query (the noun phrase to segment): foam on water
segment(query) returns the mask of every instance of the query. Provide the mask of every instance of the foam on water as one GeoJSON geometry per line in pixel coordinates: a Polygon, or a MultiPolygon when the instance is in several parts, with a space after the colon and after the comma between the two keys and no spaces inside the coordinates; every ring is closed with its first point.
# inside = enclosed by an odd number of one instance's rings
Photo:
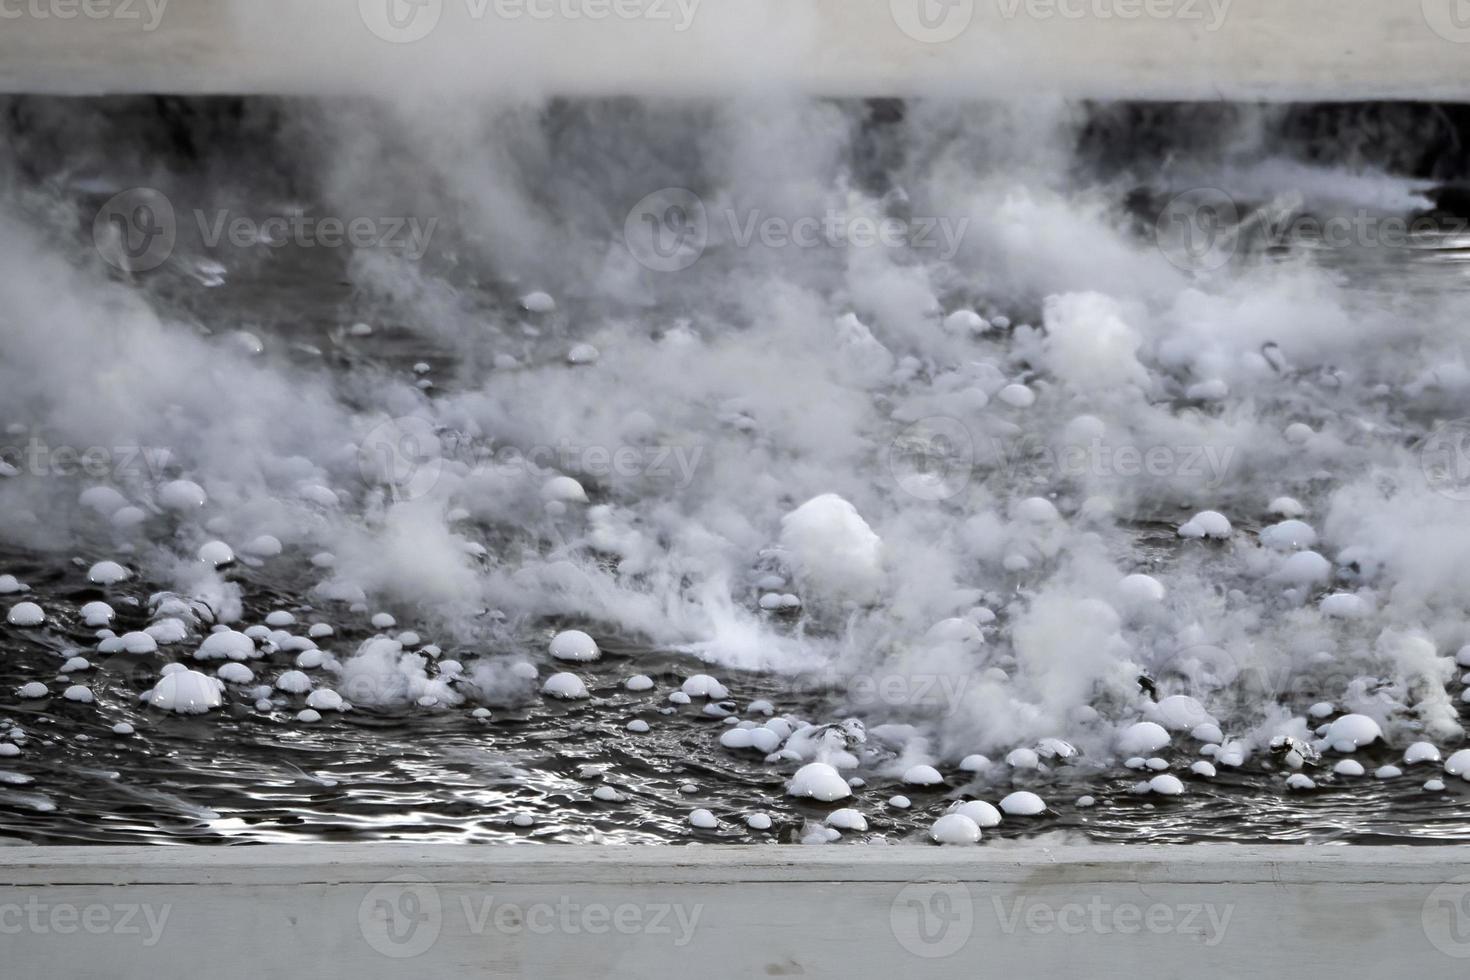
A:
{"type": "MultiPolygon", "coordinates": [[[[9,553],[77,552],[93,593],[115,603],[132,581],[195,600],[135,631],[96,637],[97,654],[195,660],[229,684],[274,686],[260,701],[306,712],[433,712],[603,698],[592,668],[625,644],[694,660],[665,706],[730,718],[728,670],[850,682],[800,727],[739,718],[707,740],[771,764],[801,797],[837,801],[854,793],[845,773],[886,774],[916,793],[1001,769],[1042,778],[1075,765],[1163,761],[1214,744],[1209,771],[1266,764],[1278,736],[1321,752],[1426,743],[1447,753],[1462,735],[1461,682],[1452,657],[1470,638],[1460,594],[1470,542],[1461,503],[1415,448],[1470,397],[1462,330],[1449,304],[1363,291],[1308,257],[1181,272],[1070,157],[1074,113],[916,102],[888,129],[875,129],[856,106],[775,99],[729,105],[472,106],[425,114],[412,101],[304,111],[312,174],[331,209],[460,216],[431,262],[372,252],[345,259],[342,273],[362,304],[276,329],[194,310],[78,251],[20,192],[0,207],[0,241],[17,270],[0,287],[7,309],[0,415],[54,445],[151,447],[135,466],[57,486],[54,473],[0,477],[0,539],[9,553]],[[836,211],[847,222],[927,214],[965,228],[944,254],[918,247],[789,249],[743,240],[727,215],[797,218],[836,211]],[[678,275],[643,267],[622,241],[629,207],[662,187],[697,187],[708,220],[701,261],[678,275]],[[353,647],[326,633],[297,621],[304,605],[381,632],[353,647]],[[262,623],[244,616],[250,589],[273,593],[262,623]],[[588,665],[587,677],[537,670],[544,658],[588,665]]],[[[1220,174],[1239,193],[1410,208],[1422,200],[1407,180],[1264,159],[1220,174]]],[[[173,673],[152,688],[153,705],[175,711],[241,699],[204,673],[173,673]]],[[[9,628],[51,628],[37,603],[9,604],[9,628]]],[[[80,612],[88,628],[108,627],[117,611],[94,598],[80,612]]],[[[1151,794],[1173,795],[1176,776],[1150,776],[1151,794]]],[[[644,734],[614,705],[619,737],[644,734]]],[[[1439,757],[1410,748],[1406,766],[1439,757]]]]}

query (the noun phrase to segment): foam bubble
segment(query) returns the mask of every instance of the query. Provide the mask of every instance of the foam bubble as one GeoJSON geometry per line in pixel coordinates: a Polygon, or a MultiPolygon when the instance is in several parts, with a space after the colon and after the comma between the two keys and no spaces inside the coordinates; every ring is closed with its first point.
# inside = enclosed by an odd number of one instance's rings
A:
{"type": "Polygon", "coordinates": [[[1228,518],[1216,511],[1204,511],[1197,514],[1178,529],[1178,535],[1184,538],[1228,539],[1234,530],[1228,518]]]}
{"type": "Polygon", "coordinates": [[[858,810],[847,808],[834,811],[826,818],[825,823],[829,826],[840,831],[865,832],[868,828],[868,824],[866,819],[858,810]]]}
{"type": "Polygon", "coordinates": [[[962,845],[979,843],[982,836],[981,828],[969,817],[959,813],[948,813],[938,818],[928,831],[932,840],[942,845],[962,845]]]}
{"type": "Polygon", "coordinates": [[[244,661],[258,656],[255,642],[249,635],[233,630],[225,629],[209,633],[193,656],[198,660],[226,659],[234,661],[244,661]]]}
{"type": "Polygon", "coordinates": [[[681,686],[681,691],[690,698],[704,698],[716,700],[722,700],[730,696],[727,688],[712,676],[702,674],[693,676],[685,680],[681,686]]]}
{"type": "Polygon", "coordinates": [[[987,802],[978,800],[957,802],[951,807],[949,812],[962,814],[970,818],[982,829],[989,829],[1000,825],[1003,819],[1000,810],[987,802]]]}
{"type": "Polygon", "coordinates": [[[594,639],[585,632],[574,630],[560,632],[552,639],[549,649],[550,654],[554,659],[572,662],[591,662],[600,658],[601,653],[594,639]]]}
{"type": "Polygon", "coordinates": [[[230,662],[223,665],[216,670],[216,676],[226,683],[242,685],[255,683],[255,673],[241,663],[230,662]]]}
{"type": "Polygon", "coordinates": [[[1118,751],[1127,755],[1146,755],[1160,750],[1169,745],[1171,738],[1167,730],[1158,723],[1145,721],[1134,724],[1120,735],[1117,743],[1118,751]]]}
{"type": "Polygon", "coordinates": [[[1377,722],[1366,716],[1359,714],[1347,714],[1331,723],[1324,737],[1330,746],[1337,752],[1351,753],[1382,738],[1382,732],[1377,722]]]}
{"type": "Polygon", "coordinates": [[[158,503],[164,508],[183,513],[200,510],[206,503],[208,498],[203,488],[196,483],[186,480],[176,480],[165,484],[159,488],[157,495],[158,503]]]}
{"type": "Polygon", "coordinates": [[[156,708],[181,714],[203,714],[222,706],[221,685],[217,680],[199,672],[185,669],[166,673],[148,695],[148,703],[156,708]]]}
{"type": "Polygon", "coordinates": [[[782,518],[780,542],[804,591],[832,600],[851,599],[866,602],[876,598],[882,582],[882,542],[848,501],[833,493],[812,499],[782,518]]]}
{"type": "Polygon", "coordinates": [[[1036,794],[1028,791],[1018,791],[1010,794],[1001,800],[999,807],[1006,814],[1017,816],[1035,816],[1044,813],[1046,809],[1046,805],[1042,798],[1036,794]]]}
{"type": "Polygon", "coordinates": [[[128,570],[118,563],[110,561],[104,561],[95,564],[89,569],[88,580],[94,584],[106,586],[114,585],[127,580],[130,576],[128,570]]]}
{"type": "Polygon", "coordinates": [[[1185,791],[1184,783],[1175,776],[1166,773],[1153,777],[1148,784],[1149,791],[1159,795],[1170,796],[1182,795],[1185,791]]]}
{"type": "Polygon", "coordinates": [[[559,673],[548,678],[542,688],[542,693],[546,696],[561,700],[575,700],[588,699],[590,695],[583,681],[575,675],[570,673],[559,673]]]}
{"type": "Polygon", "coordinates": [[[219,567],[231,564],[235,561],[235,555],[229,545],[222,541],[212,540],[200,546],[197,552],[197,557],[199,561],[212,567],[219,567]]]}
{"type": "Polygon", "coordinates": [[[787,793],[792,796],[810,798],[825,802],[830,802],[849,797],[852,789],[832,765],[814,761],[800,768],[788,784],[787,793]]]}
{"type": "Polygon", "coordinates": [[[534,291],[523,296],[520,301],[523,308],[530,313],[541,315],[553,313],[556,308],[556,302],[551,295],[543,291],[534,291]]]}
{"type": "Polygon", "coordinates": [[[7,615],[7,623],[12,626],[27,628],[41,626],[45,621],[46,617],[42,607],[35,603],[29,602],[21,602],[11,607],[7,615]]]}

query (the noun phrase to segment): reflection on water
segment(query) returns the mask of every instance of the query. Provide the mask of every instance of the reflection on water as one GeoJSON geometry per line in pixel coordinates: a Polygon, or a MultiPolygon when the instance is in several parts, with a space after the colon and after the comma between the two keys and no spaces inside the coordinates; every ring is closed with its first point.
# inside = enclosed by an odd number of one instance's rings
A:
{"type": "MultiPolygon", "coordinates": [[[[605,659],[584,671],[593,699],[569,705],[542,699],[477,720],[468,706],[440,712],[327,714],[317,725],[296,722],[297,697],[262,715],[237,688],[225,710],[200,718],[182,718],[143,709],[136,699],[174,654],[98,656],[93,670],[72,676],[97,696],[92,706],[62,700],[58,681],[48,701],[22,701],[13,694],[21,684],[53,673],[64,651],[87,647],[87,630],[71,627],[65,641],[8,635],[0,665],[0,726],[24,728],[23,752],[2,767],[31,781],[0,787],[0,837],[13,843],[218,843],[312,840],[639,842],[760,842],[800,840],[805,821],[820,821],[834,808],[785,798],[786,769],[718,746],[722,722],[695,704],[675,707],[666,698],[685,678],[708,668],[689,658],[601,641],[605,659]],[[695,807],[710,808],[722,821],[718,832],[693,831],[686,820],[695,807]],[[770,832],[747,831],[744,816],[763,809],[776,819],[770,832]],[[654,678],[654,691],[632,694],[621,683],[635,672],[654,678]],[[621,795],[615,803],[595,799],[592,792],[605,784],[621,795]],[[136,734],[118,737],[110,728],[122,720],[135,726],[136,734]],[[651,725],[644,735],[624,730],[633,718],[651,725]],[[513,816],[532,815],[530,828],[512,825],[513,816]]],[[[1349,778],[1314,772],[1318,791],[1288,794],[1280,772],[1224,769],[1210,781],[1184,775],[1189,793],[1171,800],[1131,792],[1138,777],[1076,760],[1049,773],[1016,774],[998,766],[995,778],[922,790],[868,772],[854,802],[868,818],[869,830],[848,840],[916,841],[952,798],[973,796],[994,802],[1017,787],[1039,792],[1052,808],[1043,818],[1009,819],[988,836],[1023,839],[1059,831],[1078,841],[1133,843],[1237,842],[1444,843],[1470,840],[1470,785],[1453,779],[1442,793],[1421,789],[1440,767],[1418,765],[1395,779],[1349,778]],[[913,802],[906,812],[885,804],[896,793],[913,802]],[[1089,809],[1074,803],[1085,794],[1097,800],[1089,809]]],[[[69,562],[42,563],[4,555],[58,620],[75,625],[77,608],[101,594],[84,585],[84,570],[69,562]]],[[[720,672],[738,707],[769,699],[778,711],[824,719],[815,686],[765,676],[720,672]]],[[[120,616],[120,628],[146,626],[146,594],[129,589],[141,602],[120,616]]],[[[324,647],[347,652],[370,631],[345,629],[324,647]]],[[[1176,773],[1188,772],[1190,742],[1180,739],[1170,760],[1176,773]]],[[[1358,754],[1368,770],[1400,758],[1384,750],[1358,754]]],[[[280,603],[267,593],[246,618],[256,620],[280,603]]],[[[259,676],[291,656],[278,653],[252,664],[259,676]]]]}
{"type": "MultiPolygon", "coordinates": [[[[785,797],[789,769],[719,747],[723,720],[694,705],[667,701],[685,677],[710,669],[691,658],[598,636],[605,659],[582,670],[593,699],[568,705],[539,698],[476,720],[470,708],[385,714],[359,709],[306,725],[294,719],[301,700],[279,695],[275,710],[262,713],[240,689],[232,689],[225,709],[203,718],[178,718],[143,709],[137,698],[192,642],[149,655],[99,655],[76,610],[105,593],[86,584],[86,568],[98,555],[0,554],[0,567],[27,582],[59,628],[43,633],[0,628],[0,728],[23,728],[22,752],[0,765],[0,839],[12,843],[221,843],[314,840],[528,841],[636,843],[798,841],[808,820],[820,822],[832,808],[785,797]],[[63,682],[53,679],[60,662],[78,652],[93,659],[93,669],[63,682]],[[706,807],[722,820],[718,832],[691,830],[687,814],[706,807]],[[59,696],[69,682],[89,685],[97,703],[77,704],[59,696]],[[763,809],[776,819],[770,832],[747,831],[744,816],[763,809]],[[47,679],[51,697],[22,701],[20,685],[47,679]],[[654,691],[631,693],[621,683],[635,672],[653,677],[654,691]],[[636,718],[648,722],[648,733],[630,733],[625,726],[636,718]],[[593,797],[599,785],[617,790],[614,802],[593,797]],[[119,721],[135,726],[132,736],[112,733],[119,721]]],[[[1372,769],[1400,758],[1386,749],[1359,754],[1371,775],[1355,779],[1316,771],[1317,791],[1288,793],[1281,773],[1256,762],[1208,780],[1184,775],[1189,792],[1173,800],[1135,794],[1136,775],[1079,759],[1048,772],[1016,773],[998,765],[989,778],[922,790],[866,770],[856,804],[870,829],[847,840],[917,841],[951,799],[974,796],[994,802],[1015,788],[1033,789],[1051,805],[1045,817],[1006,820],[990,837],[1019,838],[1058,834],[1077,841],[1132,843],[1236,842],[1431,843],[1470,841],[1470,784],[1452,778],[1442,792],[1422,789],[1439,766],[1412,767],[1396,779],[1374,779],[1372,769]],[[885,802],[900,792],[913,803],[904,811],[885,802]]],[[[386,328],[370,340],[339,346],[332,340],[349,292],[305,260],[272,264],[252,283],[231,282],[215,291],[161,278],[154,287],[199,310],[233,304],[232,316],[269,335],[286,322],[303,358],[321,356],[328,370],[408,370],[417,361],[450,367],[449,356],[386,328]]],[[[1402,249],[1343,249],[1295,243],[1288,260],[1307,254],[1354,283],[1368,301],[1390,297],[1411,308],[1461,290],[1470,272],[1470,235],[1402,249]]],[[[273,560],[268,577],[248,565],[234,571],[247,590],[247,622],[260,622],[271,609],[290,608],[301,623],[328,619],[338,631],[323,647],[343,656],[372,633],[364,617],[302,604],[311,577],[302,555],[273,560]]],[[[719,670],[739,713],[760,698],[777,710],[820,722],[833,716],[821,694],[788,679],[719,670]]],[[[134,582],[104,595],[119,610],[118,633],[147,626],[148,585],[134,582]]],[[[1137,548],[1164,563],[1172,551],[1140,524],[1137,548]]],[[[1175,773],[1187,774],[1193,745],[1181,737],[1168,759],[1175,773]]],[[[264,682],[286,667],[290,653],[251,663],[264,682]]],[[[478,651],[449,649],[444,656],[469,661],[478,651]]]]}

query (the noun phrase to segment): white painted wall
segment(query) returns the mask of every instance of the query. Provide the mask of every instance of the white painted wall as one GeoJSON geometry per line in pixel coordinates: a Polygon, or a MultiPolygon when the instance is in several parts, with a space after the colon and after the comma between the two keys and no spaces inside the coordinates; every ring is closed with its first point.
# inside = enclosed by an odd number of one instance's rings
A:
{"type": "Polygon", "coordinates": [[[341,977],[724,978],[774,977],[1128,978],[1464,978],[1470,968],[1470,861],[1464,848],[1252,847],[750,847],[648,847],[293,845],[219,848],[0,848],[0,975],[8,978],[341,977]]]}
{"type": "Polygon", "coordinates": [[[979,96],[1056,93],[1076,96],[1253,99],[1470,98],[1470,14],[1464,0],[0,0],[0,89],[59,92],[159,91],[273,93],[348,91],[436,94],[535,92],[717,94],[774,88],[829,94],[874,95],[938,92],[979,96]],[[402,30],[390,27],[389,10],[401,15],[402,30]]]}

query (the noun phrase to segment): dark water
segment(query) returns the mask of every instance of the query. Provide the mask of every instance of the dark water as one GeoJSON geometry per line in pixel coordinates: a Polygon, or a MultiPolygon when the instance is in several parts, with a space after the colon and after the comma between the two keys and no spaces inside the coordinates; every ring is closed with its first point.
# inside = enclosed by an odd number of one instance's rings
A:
{"type": "MultiPolygon", "coordinates": [[[[72,677],[95,692],[95,705],[62,700],[63,683],[51,683],[51,699],[22,702],[14,693],[23,682],[52,676],[63,651],[86,648],[86,629],[73,627],[77,606],[101,594],[86,584],[84,567],[68,562],[35,563],[7,554],[4,564],[20,573],[61,627],[38,636],[6,628],[0,665],[0,727],[25,729],[22,755],[1,761],[0,770],[28,778],[24,785],[0,785],[0,836],[12,843],[230,843],[307,840],[638,842],[760,842],[800,840],[804,821],[820,821],[837,806],[804,803],[783,795],[792,765],[776,766],[719,747],[720,720],[705,715],[702,700],[665,714],[668,693],[703,665],[680,655],[626,647],[604,637],[604,660],[581,671],[594,698],[569,705],[542,699],[476,721],[469,708],[395,715],[358,709],[304,725],[293,718],[305,699],[278,697],[277,709],[264,715],[235,687],[224,710],[189,719],[146,709],[136,700],[181,648],[164,646],[157,655],[94,656],[94,670],[72,677]],[[686,817],[699,806],[722,818],[720,831],[692,831],[686,817]],[[641,671],[656,680],[656,690],[636,695],[621,689],[624,678],[641,671]],[[748,831],[743,816],[759,809],[773,815],[770,832],[748,831]],[[602,803],[591,795],[603,783],[617,789],[623,801],[602,803]],[[637,736],[623,730],[634,717],[648,721],[652,731],[637,736]],[[534,815],[536,825],[521,830],[509,822],[516,813],[534,815]],[[114,736],[110,727],[123,720],[136,726],[134,736],[114,736]]],[[[1281,773],[1265,771],[1257,760],[1208,780],[1183,775],[1189,793],[1173,800],[1133,794],[1136,774],[1095,768],[1082,759],[1048,773],[1005,774],[996,779],[921,790],[861,772],[869,782],[848,802],[868,816],[869,830],[846,840],[917,840],[952,799],[975,796],[994,802],[1014,788],[1036,790],[1052,807],[1045,817],[1006,820],[990,837],[1022,838],[1058,832],[1078,841],[1130,843],[1242,842],[1445,843],[1470,840],[1470,786],[1454,778],[1437,794],[1420,788],[1440,767],[1416,766],[1397,779],[1345,778],[1316,772],[1317,791],[1287,794],[1281,773]],[[913,809],[897,811],[883,801],[901,792],[913,809]],[[1088,793],[1097,806],[1082,809],[1073,802],[1088,793]]],[[[738,706],[760,697],[810,718],[830,717],[811,695],[793,700],[790,680],[719,672],[738,706]]],[[[143,589],[110,592],[123,628],[147,625],[143,589]],[[140,600],[128,613],[120,597],[140,600]]],[[[361,623],[323,644],[346,652],[367,631],[361,623]]],[[[295,657],[279,653],[250,665],[263,678],[295,657]]],[[[1366,768],[1398,760],[1397,752],[1359,752],[1366,768]]],[[[1168,756],[1178,774],[1187,771],[1190,755],[1168,756]]],[[[300,623],[313,614],[297,606],[300,623]]]]}
{"type": "MultiPolygon", "coordinates": [[[[474,719],[471,704],[447,710],[329,712],[315,725],[294,719],[305,699],[280,695],[269,713],[232,686],[224,709],[197,719],[145,709],[138,700],[168,661],[187,660],[199,637],[151,655],[100,655],[76,611],[89,600],[106,599],[118,610],[117,633],[148,626],[150,585],[136,580],[104,591],[86,583],[89,565],[115,556],[101,540],[76,554],[0,553],[0,569],[28,584],[51,620],[45,631],[0,627],[0,730],[23,729],[22,754],[0,762],[0,841],[17,844],[248,843],[310,840],[654,843],[799,841],[807,821],[819,822],[836,807],[807,803],[783,795],[793,764],[774,765],[719,747],[722,720],[705,712],[704,703],[672,706],[666,698],[687,677],[710,669],[691,657],[600,634],[603,660],[577,668],[594,697],[570,704],[539,698],[474,719]],[[66,702],[56,671],[67,655],[91,658],[94,668],[69,680],[92,688],[96,704],[66,702]],[[687,817],[698,806],[721,819],[719,831],[693,831],[687,817]],[[46,681],[53,694],[45,700],[21,700],[16,690],[33,679],[46,681]],[[621,683],[638,672],[656,680],[654,691],[631,694],[621,683]],[[743,817],[760,810],[773,816],[770,832],[747,831],[743,817]],[[604,803],[591,795],[601,785],[613,786],[623,799],[604,803]],[[633,718],[650,723],[646,735],[624,730],[633,718]],[[136,726],[131,737],[111,733],[119,721],[136,726]],[[518,813],[535,818],[530,828],[510,823],[518,813]]],[[[1443,775],[1438,765],[1413,767],[1395,779],[1333,777],[1324,766],[1315,791],[1290,794],[1261,757],[1209,780],[1188,776],[1187,740],[1166,757],[1189,791],[1171,800],[1132,792],[1139,775],[1079,759],[1045,772],[1017,773],[998,765],[991,777],[966,785],[950,770],[946,786],[922,790],[861,770],[865,785],[850,802],[868,818],[868,832],[844,834],[847,841],[916,841],[952,799],[977,797],[994,802],[1014,789],[1033,789],[1051,805],[1041,818],[1009,818],[988,837],[1131,843],[1235,842],[1440,843],[1470,841],[1470,783],[1450,778],[1444,792],[1424,791],[1424,781],[1443,775]],[[914,805],[901,811],[884,802],[900,792],[914,805]],[[1075,804],[1083,794],[1096,798],[1090,809],[1075,804]]],[[[338,272],[306,256],[270,264],[209,291],[177,272],[156,277],[147,288],[202,322],[246,324],[277,342],[286,340],[313,371],[403,370],[427,360],[440,380],[454,372],[453,352],[432,348],[387,324],[370,340],[343,342],[340,327],[364,314],[338,272]]],[[[284,607],[296,615],[299,633],[312,621],[331,622],[337,634],[321,644],[343,658],[373,632],[365,617],[337,606],[313,610],[302,598],[311,581],[305,555],[287,553],[263,570],[241,564],[231,574],[247,592],[246,624],[284,607]]],[[[1328,256],[1345,276],[1379,278],[1395,294],[1452,288],[1467,269],[1466,241],[1447,239],[1426,250],[1328,256]]],[[[838,716],[840,697],[786,679],[717,670],[739,715],[756,698],[818,723],[838,716]]],[[[263,684],[288,667],[295,654],[277,653],[249,664],[263,684]]],[[[1140,529],[1140,550],[1152,547],[1167,561],[1167,539],[1140,529]]],[[[1357,755],[1369,770],[1400,757],[1385,749],[1357,755]]],[[[446,649],[444,655],[469,663],[483,651],[446,649]]]]}

